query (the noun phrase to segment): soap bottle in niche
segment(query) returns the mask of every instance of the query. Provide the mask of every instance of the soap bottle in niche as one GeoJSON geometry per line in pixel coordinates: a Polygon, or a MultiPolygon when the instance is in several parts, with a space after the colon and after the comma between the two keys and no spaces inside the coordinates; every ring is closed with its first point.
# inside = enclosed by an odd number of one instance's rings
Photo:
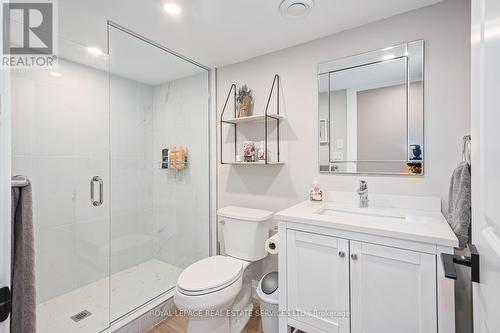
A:
{"type": "Polygon", "coordinates": [[[310,201],[322,201],[323,199],[323,192],[318,182],[318,181],[317,177],[315,177],[312,185],[311,186],[309,194],[310,201]]]}

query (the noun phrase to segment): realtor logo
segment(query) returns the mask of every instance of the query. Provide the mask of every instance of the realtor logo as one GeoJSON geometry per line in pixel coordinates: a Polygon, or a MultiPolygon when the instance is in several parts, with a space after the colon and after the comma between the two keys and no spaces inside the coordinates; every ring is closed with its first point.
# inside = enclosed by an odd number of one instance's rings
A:
{"type": "Polygon", "coordinates": [[[57,58],[55,54],[57,42],[55,31],[56,26],[56,10],[54,1],[47,0],[43,1],[31,0],[30,2],[16,1],[12,1],[8,3],[3,3],[3,16],[4,21],[3,38],[3,54],[2,65],[10,67],[35,68],[55,68],[55,63],[57,58]]]}

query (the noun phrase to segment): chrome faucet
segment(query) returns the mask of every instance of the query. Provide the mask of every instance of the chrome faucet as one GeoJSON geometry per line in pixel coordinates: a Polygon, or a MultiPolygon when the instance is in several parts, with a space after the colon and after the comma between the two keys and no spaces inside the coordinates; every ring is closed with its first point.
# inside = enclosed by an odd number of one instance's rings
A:
{"type": "Polygon", "coordinates": [[[362,208],[366,208],[369,206],[368,191],[368,185],[366,181],[361,179],[359,188],[357,191],[358,194],[360,199],[359,203],[359,207],[362,208]]]}

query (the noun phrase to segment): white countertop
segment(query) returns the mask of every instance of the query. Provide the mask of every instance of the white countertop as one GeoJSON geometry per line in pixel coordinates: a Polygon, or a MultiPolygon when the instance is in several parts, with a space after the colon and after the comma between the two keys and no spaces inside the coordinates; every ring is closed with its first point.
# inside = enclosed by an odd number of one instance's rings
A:
{"type": "MultiPolygon", "coordinates": [[[[458,240],[443,215],[433,207],[433,209],[423,206],[416,205],[411,208],[404,204],[400,207],[379,207],[359,208],[357,204],[340,200],[340,202],[331,201],[317,202],[306,201],[276,213],[275,218],[279,220],[363,233],[445,246],[454,247],[458,246],[458,240]],[[326,216],[320,213],[326,209],[331,209],[326,216]]],[[[412,197],[403,197],[403,201],[412,197]]]]}

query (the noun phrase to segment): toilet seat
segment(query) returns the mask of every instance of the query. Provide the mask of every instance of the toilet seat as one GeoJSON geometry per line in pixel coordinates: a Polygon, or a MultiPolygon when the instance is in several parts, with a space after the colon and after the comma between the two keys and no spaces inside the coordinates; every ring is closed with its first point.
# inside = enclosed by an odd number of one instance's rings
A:
{"type": "Polygon", "coordinates": [[[235,258],[223,256],[213,256],[201,260],[191,265],[184,270],[179,277],[177,283],[177,288],[178,292],[188,296],[198,296],[213,293],[229,287],[241,278],[245,267],[242,261],[235,258]]]}

